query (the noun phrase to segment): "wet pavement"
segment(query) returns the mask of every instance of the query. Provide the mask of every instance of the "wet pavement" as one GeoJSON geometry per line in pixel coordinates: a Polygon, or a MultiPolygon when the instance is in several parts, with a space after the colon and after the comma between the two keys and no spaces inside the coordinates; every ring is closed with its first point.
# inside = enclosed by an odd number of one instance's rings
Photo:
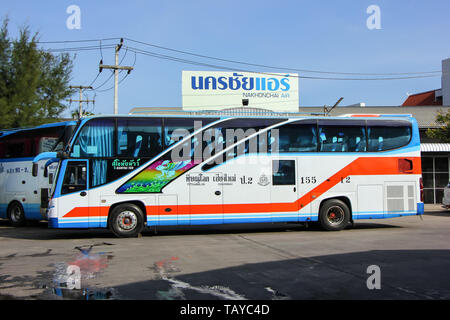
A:
{"type": "Polygon", "coordinates": [[[354,227],[338,232],[325,232],[317,228],[291,224],[202,226],[184,228],[172,227],[143,232],[142,237],[130,239],[118,239],[106,230],[60,230],[48,229],[45,223],[34,224],[23,228],[13,228],[5,221],[0,221],[0,299],[40,299],[101,300],[124,299],[176,300],[193,299],[230,300],[353,299],[450,299],[450,276],[447,271],[450,267],[450,212],[436,206],[426,206],[426,214],[421,218],[416,216],[382,220],[367,220],[355,223],[354,227]],[[379,277],[375,278],[371,271],[370,266],[378,267],[379,277]],[[376,281],[380,288],[368,288],[376,281]]]}

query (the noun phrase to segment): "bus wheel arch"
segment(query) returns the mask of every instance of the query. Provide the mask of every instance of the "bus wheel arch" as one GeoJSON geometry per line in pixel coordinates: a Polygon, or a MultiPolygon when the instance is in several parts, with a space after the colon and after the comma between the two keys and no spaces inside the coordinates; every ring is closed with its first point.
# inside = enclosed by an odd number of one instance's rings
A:
{"type": "Polygon", "coordinates": [[[17,227],[21,227],[26,225],[25,213],[24,209],[22,205],[19,201],[15,200],[14,200],[9,203],[7,210],[7,216],[12,226],[17,227]]]}
{"type": "Polygon", "coordinates": [[[113,232],[117,237],[137,237],[143,229],[146,221],[145,207],[143,203],[139,201],[127,201],[123,202],[117,203],[110,207],[108,217],[107,228],[113,232]]]}
{"type": "Polygon", "coordinates": [[[319,212],[319,222],[323,229],[330,231],[338,231],[343,229],[347,227],[352,220],[352,209],[350,199],[346,197],[334,197],[325,199],[320,203],[319,212]]]}

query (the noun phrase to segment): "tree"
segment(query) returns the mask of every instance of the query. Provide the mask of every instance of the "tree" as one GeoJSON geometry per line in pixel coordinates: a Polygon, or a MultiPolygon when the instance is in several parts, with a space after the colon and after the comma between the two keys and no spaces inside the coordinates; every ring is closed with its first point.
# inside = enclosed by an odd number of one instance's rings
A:
{"type": "Polygon", "coordinates": [[[428,129],[426,132],[426,135],[431,138],[436,139],[442,142],[450,142],[450,112],[448,112],[444,113],[443,111],[439,111],[436,117],[436,122],[440,127],[432,129],[428,129]]]}
{"type": "Polygon", "coordinates": [[[25,26],[21,28],[17,39],[10,39],[8,32],[8,18],[4,18],[0,31],[0,129],[31,126],[58,121],[61,113],[68,107],[61,102],[72,94],[69,83],[73,65],[70,56],[66,54],[54,55],[37,47],[38,32],[32,36],[29,27],[25,26]]]}
{"type": "MultiPolygon", "coordinates": [[[[80,118],[79,115],[79,110],[75,110],[71,112],[71,115],[74,120],[78,120],[80,118]]],[[[91,116],[95,115],[94,113],[87,111],[83,111],[82,117],[83,116],[91,116]]]]}

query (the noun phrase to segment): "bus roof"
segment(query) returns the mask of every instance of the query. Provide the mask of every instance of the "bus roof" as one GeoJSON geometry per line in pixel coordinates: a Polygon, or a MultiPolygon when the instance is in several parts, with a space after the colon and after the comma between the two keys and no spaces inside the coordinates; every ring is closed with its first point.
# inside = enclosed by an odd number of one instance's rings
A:
{"type": "Polygon", "coordinates": [[[76,125],[77,121],[73,120],[69,121],[57,122],[54,123],[44,124],[34,127],[19,128],[5,129],[1,131],[0,132],[0,138],[19,132],[23,131],[47,128],[59,126],[76,125]]]}
{"type": "Polygon", "coordinates": [[[224,119],[229,118],[289,118],[308,119],[313,118],[332,119],[355,118],[371,118],[369,119],[378,118],[406,118],[409,120],[413,118],[411,114],[348,114],[336,116],[329,116],[325,114],[304,113],[300,112],[295,113],[291,112],[229,112],[226,110],[191,111],[180,111],[164,113],[164,110],[156,111],[152,114],[144,113],[138,113],[115,115],[111,114],[107,115],[95,115],[81,118],[85,122],[91,119],[100,118],[156,118],[154,117],[163,118],[185,118],[196,117],[209,118],[211,117],[224,119]]]}

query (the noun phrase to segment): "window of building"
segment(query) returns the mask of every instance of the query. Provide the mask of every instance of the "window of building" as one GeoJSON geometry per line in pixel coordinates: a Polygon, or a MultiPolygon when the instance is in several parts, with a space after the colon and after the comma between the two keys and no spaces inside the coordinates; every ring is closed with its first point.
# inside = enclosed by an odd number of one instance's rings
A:
{"type": "Polygon", "coordinates": [[[423,156],[422,159],[422,176],[423,180],[424,192],[424,203],[442,203],[443,196],[445,187],[449,181],[449,158],[446,156],[423,156]]]}

